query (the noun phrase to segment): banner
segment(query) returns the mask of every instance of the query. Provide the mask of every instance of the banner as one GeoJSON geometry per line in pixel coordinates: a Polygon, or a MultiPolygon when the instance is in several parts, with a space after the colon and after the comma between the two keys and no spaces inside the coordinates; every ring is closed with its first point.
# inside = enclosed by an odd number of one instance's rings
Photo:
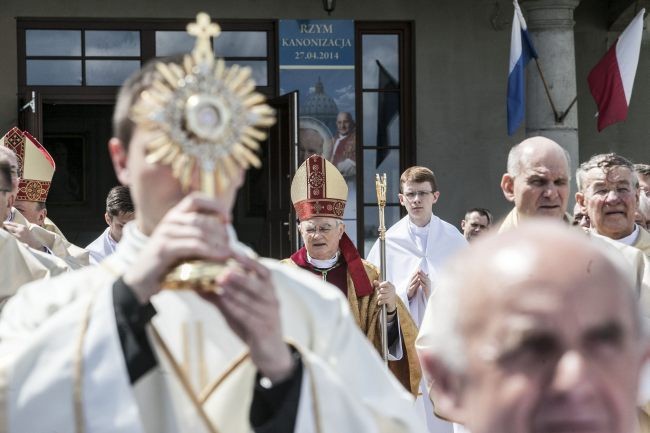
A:
{"type": "Polygon", "coordinates": [[[284,94],[295,90],[299,91],[299,133],[298,164],[314,153],[321,155],[333,163],[343,175],[347,182],[349,193],[344,216],[347,232],[356,245],[356,167],[357,163],[356,142],[354,20],[280,20],[279,26],[280,94],[284,94]]]}

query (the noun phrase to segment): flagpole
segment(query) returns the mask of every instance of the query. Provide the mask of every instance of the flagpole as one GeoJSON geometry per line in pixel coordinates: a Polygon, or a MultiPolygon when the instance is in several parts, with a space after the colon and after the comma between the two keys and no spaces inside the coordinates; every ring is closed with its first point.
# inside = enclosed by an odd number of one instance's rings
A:
{"type": "Polygon", "coordinates": [[[566,110],[562,112],[558,112],[553,100],[552,96],[544,75],[541,68],[538,58],[534,58],[536,66],[543,84],[547,98],[553,111],[554,117],[556,123],[563,123],[563,122],[573,106],[577,101],[577,94],[568,106],[566,110]]]}
{"type": "Polygon", "coordinates": [[[534,58],[537,69],[539,73],[549,102],[553,111],[554,117],[556,122],[560,121],[559,120],[559,115],[554,103],[548,86],[544,75],[541,68],[538,58],[534,58]]]}

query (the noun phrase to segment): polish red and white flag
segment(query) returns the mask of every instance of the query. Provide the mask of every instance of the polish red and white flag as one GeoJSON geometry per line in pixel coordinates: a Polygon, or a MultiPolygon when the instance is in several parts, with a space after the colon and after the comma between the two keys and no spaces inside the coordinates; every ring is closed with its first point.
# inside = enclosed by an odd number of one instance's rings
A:
{"type": "Polygon", "coordinates": [[[598,118],[597,127],[599,132],[609,125],[626,119],[639,58],[643,29],[643,20],[645,9],[642,9],[631,22],[601,60],[589,73],[588,80],[589,87],[598,107],[598,118]]]}

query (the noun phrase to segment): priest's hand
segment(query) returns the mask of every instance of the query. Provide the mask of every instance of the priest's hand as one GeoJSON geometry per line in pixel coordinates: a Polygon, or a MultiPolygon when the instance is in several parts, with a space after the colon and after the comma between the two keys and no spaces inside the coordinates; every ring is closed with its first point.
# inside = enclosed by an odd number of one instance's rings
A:
{"type": "Polygon", "coordinates": [[[40,251],[44,251],[45,247],[31,232],[27,226],[25,225],[12,222],[4,222],[4,228],[15,237],[22,242],[30,247],[40,251]]]}
{"type": "Polygon", "coordinates": [[[416,295],[419,288],[422,288],[425,298],[428,299],[431,293],[431,284],[428,275],[421,270],[419,270],[413,274],[409,282],[407,293],[408,299],[410,300],[416,295]]]}
{"type": "Polygon", "coordinates": [[[160,291],[163,279],[173,266],[184,260],[197,259],[215,262],[223,262],[232,256],[227,233],[228,211],[220,202],[198,193],[191,193],[171,209],[167,213],[154,229],[147,244],[135,262],[139,265],[130,267],[124,275],[123,280],[134,292],[140,302],[145,305],[153,295],[160,291]]]}
{"type": "Polygon", "coordinates": [[[251,257],[234,255],[235,266],[231,260],[226,270],[217,280],[219,288],[216,292],[200,292],[202,297],[213,304],[220,310],[233,332],[249,347],[251,359],[262,375],[270,379],[272,383],[280,382],[290,376],[295,366],[289,348],[283,340],[279,304],[269,270],[251,257]]]}
{"type": "Polygon", "coordinates": [[[419,277],[419,270],[412,275],[412,276],[409,282],[408,288],[407,291],[407,296],[409,300],[410,301],[417,293],[417,291],[421,285],[419,277]]]}
{"type": "Polygon", "coordinates": [[[375,280],[373,284],[375,288],[378,292],[378,305],[381,306],[385,304],[387,306],[387,310],[390,314],[396,310],[396,305],[397,301],[396,296],[396,290],[393,284],[387,281],[381,282],[375,280]]]}
{"type": "Polygon", "coordinates": [[[419,276],[419,280],[423,291],[424,292],[425,300],[429,298],[431,294],[431,282],[429,276],[421,270],[418,271],[419,276]]]}

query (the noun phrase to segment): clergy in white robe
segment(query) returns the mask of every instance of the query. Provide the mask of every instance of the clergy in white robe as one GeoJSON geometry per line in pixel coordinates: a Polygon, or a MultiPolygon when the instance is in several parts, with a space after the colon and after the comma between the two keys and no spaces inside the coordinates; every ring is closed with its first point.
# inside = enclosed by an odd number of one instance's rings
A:
{"type": "MultiPolygon", "coordinates": [[[[23,244],[0,226],[0,301],[12,296],[19,287],[31,281],[57,275],[68,270],[67,265],[54,256],[37,251],[23,244]]],[[[13,177],[11,165],[6,153],[2,152],[0,156],[0,221],[4,221],[11,208],[13,202],[12,189],[12,183],[13,177]]]]}
{"type": "Polygon", "coordinates": [[[134,207],[130,194],[129,188],[121,185],[112,188],[109,192],[106,199],[106,210],[104,216],[106,222],[108,226],[101,235],[86,247],[90,254],[90,258],[91,264],[96,264],[115,252],[116,247],[122,236],[123,226],[135,218],[134,207]]]}
{"type": "Polygon", "coordinates": [[[88,252],[68,242],[58,228],[47,216],[47,210],[45,206],[55,168],[54,160],[44,147],[32,136],[27,132],[14,127],[0,139],[0,145],[1,153],[7,158],[12,167],[12,202],[11,211],[1,220],[7,223],[3,227],[22,242],[40,251],[45,251],[62,259],[73,270],[89,264],[88,252]]]}
{"type": "Polygon", "coordinates": [[[91,264],[97,264],[107,257],[115,252],[118,243],[110,236],[110,227],[107,227],[101,235],[87,246],[86,249],[90,255],[90,260],[91,264]]]}
{"type": "Polygon", "coordinates": [[[272,125],[272,111],[258,95],[250,95],[256,84],[237,68],[223,70],[223,60],[215,61],[210,41],[220,30],[204,13],[187,30],[198,39],[194,51],[181,58],[154,59],[126,81],[118,95],[114,117],[115,135],[107,145],[119,182],[130,186],[137,213],[114,254],[98,265],[73,272],[52,284],[25,286],[0,316],[0,430],[11,432],[131,432],[156,433],[189,432],[421,432],[414,414],[412,400],[382,364],[378,356],[358,330],[343,296],[308,273],[267,260],[252,258],[227,226],[247,166],[257,157],[240,143],[223,142],[233,136],[251,145],[253,138],[264,135],[256,119],[272,125]],[[177,292],[164,289],[170,270],[189,260],[226,266],[177,292]],[[166,117],[169,106],[185,107],[180,116],[166,117]],[[250,124],[247,136],[231,127],[250,124]]]}
{"type": "MultiPolygon", "coordinates": [[[[117,252],[98,267],[88,268],[42,284],[26,285],[7,305],[0,322],[1,355],[0,386],[5,416],[0,432],[28,432],[75,431],[76,426],[83,426],[85,432],[115,431],[124,432],[243,432],[252,430],[249,414],[256,381],[256,369],[246,354],[248,348],[231,330],[218,310],[192,292],[162,291],[150,300],[156,312],[147,328],[147,337],[159,363],[131,385],[129,363],[124,356],[114,305],[114,285],[126,268],[137,265],[136,258],[149,240],[130,223],[117,252]]],[[[358,329],[342,295],[308,273],[267,259],[261,262],[271,271],[280,304],[284,339],[299,353],[303,367],[295,432],[420,432],[410,396],[383,366],[375,351],[358,329]]],[[[245,248],[234,243],[233,248],[245,248]]]]}
{"type": "Polygon", "coordinates": [[[643,362],[648,356],[648,335],[642,330],[641,319],[633,297],[634,284],[626,263],[576,231],[548,218],[544,220],[529,220],[521,227],[499,235],[490,234],[464,251],[448,264],[428,307],[416,344],[423,368],[442,411],[465,422],[473,433],[555,432],[588,432],[628,433],[637,432],[634,409],[643,362]]]}
{"type": "Polygon", "coordinates": [[[54,256],[34,250],[18,241],[14,237],[0,228],[0,300],[4,299],[13,295],[19,287],[32,281],[49,278],[68,271],[69,269],[64,262],[54,256]]]}
{"type": "Polygon", "coordinates": [[[7,221],[8,222],[24,226],[35,240],[49,253],[61,259],[73,270],[81,268],[90,264],[90,256],[88,251],[69,242],[63,235],[40,226],[29,222],[16,208],[12,208],[12,210],[7,221]]]}
{"type": "MultiPolygon", "coordinates": [[[[457,228],[436,216],[432,215],[429,223],[423,227],[419,227],[412,223],[407,215],[386,231],[386,279],[394,282],[397,292],[409,309],[416,324],[420,325],[428,301],[423,290],[418,290],[413,298],[408,299],[408,285],[414,273],[421,269],[428,275],[434,290],[436,276],[441,270],[446,260],[459,250],[467,246],[467,242],[457,228]]],[[[368,261],[379,267],[379,241],[376,241],[367,256],[368,261]]]]}
{"type": "MultiPolygon", "coordinates": [[[[407,210],[408,214],[386,231],[386,261],[385,266],[386,278],[395,284],[397,293],[408,308],[416,325],[420,326],[432,289],[434,292],[437,276],[443,268],[445,261],[455,253],[466,246],[467,242],[458,229],[433,214],[432,207],[439,197],[433,172],[427,168],[418,166],[407,169],[402,175],[400,181],[400,202],[407,210]],[[413,284],[419,285],[413,291],[413,284]]],[[[416,407],[421,417],[426,420],[428,431],[432,433],[446,433],[454,431],[461,431],[461,426],[455,426],[435,416],[433,406],[424,379],[420,383],[420,394],[416,401],[416,407]]],[[[379,240],[377,240],[366,257],[368,261],[380,267],[380,259],[379,240]]]]}

